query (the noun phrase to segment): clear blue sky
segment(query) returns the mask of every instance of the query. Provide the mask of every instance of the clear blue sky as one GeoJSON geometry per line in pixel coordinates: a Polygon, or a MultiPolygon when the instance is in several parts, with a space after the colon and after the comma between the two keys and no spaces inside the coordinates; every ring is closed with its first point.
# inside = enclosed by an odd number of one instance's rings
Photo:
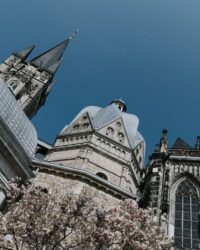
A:
{"type": "Polygon", "coordinates": [[[146,159],[159,140],[162,128],[167,128],[169,132],[168,137],[170,146],[175,141],[176,137],[181,137],[191,144],[195,143],[196,136],[200,134],[200,13],[200,0],[195,0],[73,0],[1,0],[0,17],[1,28],[0,51],[0,59],[2,60],[8,57],[11,52],[19,50],[34,43],[39,43],[33,56],[49,48],[69,36],[78,27],[79,32],[66,51],[64,60],[55,78],[56,83],[45,105],[38,113],[33,121],[37,129],[39,137],[52,143],[56,136],[66,123],[69,123],[82,108],[88,105],[106,106],[113,99],[123,97],[127,104],[128,112],[136,114],[140,120],[139,129],[146,141],[147,147],[146,159]]]}

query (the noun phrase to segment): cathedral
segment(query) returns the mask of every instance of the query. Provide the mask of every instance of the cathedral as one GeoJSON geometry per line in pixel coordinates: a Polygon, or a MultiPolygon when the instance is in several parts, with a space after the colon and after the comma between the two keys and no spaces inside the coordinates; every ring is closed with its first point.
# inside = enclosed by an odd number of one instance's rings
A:
{"type": "Polygon", "coordinates": [[[200,213],[200,137],[197,137],[196,146],[190,146],[179,137],[171,147],[167,141],[167,130],[164,128],[159,144],[156,144],[155,151],[150,155],[148,165],[144,167],[145,153],[145,141],[138,129],[139,123],[139,117],[126,112],[127,108],[125,102],[120,99],[113,100],[105,107],[89,106],[82,109],[71,122],[60,131],[53,145],[48,144],[38,139],[36,130],[31,122],[31,118],[35,116],[38,110],[44,105],[48,95],[52,88],[55,75],[60,65],[65,50],[77,32],[67,39],[34,58],[28,59],[35,46],[34,45],[13,54],[0,65],[0,180],[1,184],[0,193],[0,206],[2,206],[6,198],[6,190],[8,186],[8,181],[17,176],[25,180],[33,178],[35,182],[50,189],[56,186],[63,192],[67,189],[79,194],[83,186],[89,186],[99,193],[98,201],[109,207],[123,199],[135,199],[142,208],[150,207],[170,238],[174,239],[174,245],[176,249],[199,249],[199,243],[200,225],[199,221],[200,213]]]}

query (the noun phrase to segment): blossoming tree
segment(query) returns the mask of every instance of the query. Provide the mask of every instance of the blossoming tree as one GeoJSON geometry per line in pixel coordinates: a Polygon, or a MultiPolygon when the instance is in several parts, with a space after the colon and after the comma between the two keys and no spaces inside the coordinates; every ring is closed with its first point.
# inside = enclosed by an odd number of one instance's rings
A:
{"type": "Polygon", "coordinates": [[[50,192],[45,188],[34,186],[26,187],[18,181],[17,183],[11,183],[10,194],[7,200],[6,206],[0,216],[0,249],[9,250],[69,250],[73,249],[78,250],[141,250],[146,249],[151,250],[157,250],[162,249],[167,250],[171,248],[171,242],[164,234],[162,230],[155,221],[148,210],[139,209],[135,201],[129,200],[121,201],[119,205],[107,211],[98,209],[98,204],[93,197],[97,195],[93,193],[90,189],[84,188],[80,194],[76,195],[66,191],[66,195],[61,197],[50,192]]]}

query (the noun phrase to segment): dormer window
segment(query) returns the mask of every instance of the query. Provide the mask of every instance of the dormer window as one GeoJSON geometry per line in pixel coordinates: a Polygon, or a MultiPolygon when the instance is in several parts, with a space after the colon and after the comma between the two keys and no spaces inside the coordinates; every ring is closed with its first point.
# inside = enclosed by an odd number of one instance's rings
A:
{"type": "Polygon", "coordinates": [[[121,127],[121,123],[120,122],[116,122],[117,127],[120,128],[121,127]]]}
{"type": "Polygon", "coordinates": [[[112,137],[114,133],[114,129],[110,127],[108,127],[106,131],[106,135],[109,135],[107,136],[112,137]]]}
{"type": "Polygon", "coordinates": [[[121,133],[118,133],[117,137],[119,142],[122,143],[124,142],[124,134],[120,132],[121,133]]]}
{"type": "Polygon", "coordinates": [[[78,130],[79,129],[79,125],[74,125],[73,128],[74,130],[78,130]]]}
{"type": "Polygon", "coordinates": [[[84,130],[85,129],[89,127],[89,123],[84,123],[83,126],[84,130]]]}

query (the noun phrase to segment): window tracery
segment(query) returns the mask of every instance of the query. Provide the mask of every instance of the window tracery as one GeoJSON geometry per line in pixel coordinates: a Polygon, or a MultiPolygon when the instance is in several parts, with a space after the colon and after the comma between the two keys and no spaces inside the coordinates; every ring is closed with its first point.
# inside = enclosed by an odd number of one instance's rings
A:
{"type": "Polygon", "coordinates": [[[199,233],[199,203],[198,194],[196,188],[192,183],[192,182],[188,180],[183,180],[185,181],[182,181],[178,188],[176,192],[175,203],[175,244],[177,248],[192,249],[198,249],[199,233]]]}

